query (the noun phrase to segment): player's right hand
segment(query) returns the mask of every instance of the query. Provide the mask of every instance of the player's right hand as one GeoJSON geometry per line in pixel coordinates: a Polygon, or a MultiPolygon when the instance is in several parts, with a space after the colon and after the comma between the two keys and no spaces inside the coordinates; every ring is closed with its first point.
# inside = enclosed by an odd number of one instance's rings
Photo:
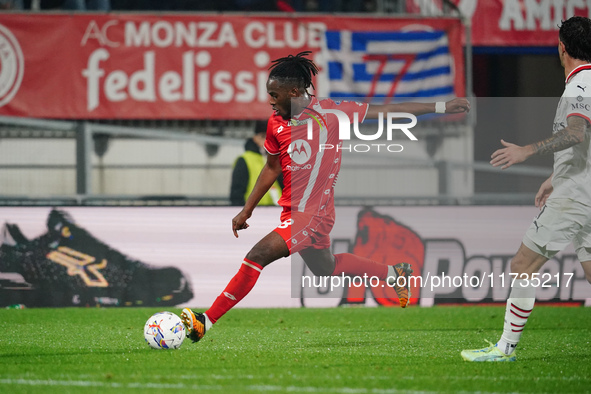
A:
{"type": "Polygon", "coordinates": [[[250,226],[246,223],[246,220],[251,216],[247,214],[243,210],[237,215],[232,219],[232,230],[234,234],[235,237],[238,238],[238,234],[237,231],[245,229],[246,229],[250,226]]]}
{"type": "Polygon", "coordinates": [[[501,140],[501,144],[503,145],[503,148],[497,150],[491,155],[491,159],[490,164],[494,167],[502,166],[501,169],[506,169],[515,164],[521,163],[527,159],[532,154],[530,146],[526,146],[524,147],[501,140]]]}

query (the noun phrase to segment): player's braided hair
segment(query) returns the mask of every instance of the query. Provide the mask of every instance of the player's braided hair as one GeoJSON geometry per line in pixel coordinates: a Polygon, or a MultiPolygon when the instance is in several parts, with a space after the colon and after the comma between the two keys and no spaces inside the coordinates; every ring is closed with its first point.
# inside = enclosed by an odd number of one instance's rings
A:
{"type": "Polygon", "coordinates": [[[318,73],[318,69],[314,62],[306,57],[312,52],[309,51],[299,52],[296,56],[290,55],[274,60],[269,68],[271,71],[269,75],[269,79],[276,79],[283,83],[292,83],[304,90],[310,87],[315,88],[312,81],[312,77],[318,73]]]}
{"type": "Polygon", "coordinates": [[[565,46],[566,51],[572,58],[591,62],[591,20],[584,17],[576,16],[570,18],[562,23],[559,30],[559,39],[565,46]]]}

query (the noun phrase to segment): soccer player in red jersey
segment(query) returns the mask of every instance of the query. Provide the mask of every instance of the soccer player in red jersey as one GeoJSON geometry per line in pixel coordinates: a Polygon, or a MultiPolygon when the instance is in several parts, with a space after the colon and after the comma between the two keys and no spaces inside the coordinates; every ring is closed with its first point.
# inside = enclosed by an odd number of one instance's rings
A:
{"type": "Polygon", "coordinates": [[[410,264],[403,262],[391,265],[385,265],[366,258],[348,253],[335,254],[331,252],[329,235],[335,220],[334,199],[334,188],[341,164],[342,143],[339,139],[339,123],[334,116],[328,117],[326,111],[337,110],[347,115],[349,123],[361,122],[366,118],[376,118],[381,114],[397,112],[418,115],[430,113],[458,113],[470,111],[470,104],[466,99],[457,98],[447,102],[429,103],[406,103],[378,105],[349,101],[336,102],[330,99],[319,100],[308,93],[308,88],[313,87],[312,78],[318,71],[316,65],[306,57],[310,52],[302,52],[295,56],[291,55],[273,61],[267,83],[267,91],[270,97],[269,102],[274,111],[268,122],[265,148],[268,153],[267,162],[260,174],[256,184],[243,209],[232,221],[233,234],[238,238],[238,231],[249,228],[247,222],[260,199],[269,189],[281,173],[284,178],[284,189],[279,203],[283,208],[280,225],[258,242],[247,254],[238,272],[208,310],[203,313],[196,313],[188,308],[183,309],[181,317],[187,328],[188,336],[195,342],[201,339],[217,320],[247,295],[254,286],[263,268],[278,259],[298,252],[314,275],[321,276],[342,275],[377,277],[393,286],[399,298],[400,305],[404,308],[410,299],[408,280],[396,281],[400,277],[408,277],[412,272],[410,264]],[[308,133],[308,123],[312,123],[312,132],[308,133]]]}

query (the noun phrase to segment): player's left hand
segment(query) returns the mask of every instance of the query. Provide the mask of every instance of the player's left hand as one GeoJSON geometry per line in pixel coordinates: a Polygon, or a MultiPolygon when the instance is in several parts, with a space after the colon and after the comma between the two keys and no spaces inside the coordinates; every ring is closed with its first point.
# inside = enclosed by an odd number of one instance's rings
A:
{"type": "Polygon", "coordinates": [[[445,103],[447,104],[446,105],[446,109],[445,113],[456,113],[469,112],[470,110],[470,102],[465,98],[455,98],[445,103]]]}
{"type": "Polygon", "coordinates": [[[535,197],[535,206],[541,209],[545,204],[548,198],[552,192],[553,191],[552,180],[552,176],[547,179],[547,180],[543,182],[538,191],[535,197]]]}
{"type": "Polygon", "coordinates": [[[501,144],[505,147],[494,152],[491,156],[492,160],[491,159],[490,163],[493,167],[497,167],[502,165],[501,169],[505,169],[515,164],[521,163],[527,159],[530,155],[530,151],[528,147],[524,147],[501,140],[501,144]]]}

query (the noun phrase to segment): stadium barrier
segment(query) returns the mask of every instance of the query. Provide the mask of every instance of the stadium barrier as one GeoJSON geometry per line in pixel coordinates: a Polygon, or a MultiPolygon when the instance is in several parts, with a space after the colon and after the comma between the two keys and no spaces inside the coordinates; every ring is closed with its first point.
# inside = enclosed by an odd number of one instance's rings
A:
{"type": "MultiPolygon", "coordinates": [[[[234,239],[230,224],[237,207],[65,207],[58,209],[47,207],[0,207],[0,221],[4,223],[3,244],[0,250],[0,301],[3,305],[22,304],[29,306],[209,306],[237,270],[246,252],[279,223],[280,208],[260,207],[250,220],[250,228],[234,239]]],[[[508,273],[510,260],[537,209],[530,207],[337,207],[337,221],[331,233],[333,252],[351,252],[366,256],[384,264],[405,261],[413,265],[412,304],[424,306],[454,303],[501,303],[505,301],[513,279],[508,273]]],[[[265,268],[256,287],[241,303],[240,307],[332,307],[340,305],[398,305],[394,291],[377,279],[334,277],[327,282],[312,276],[298,255],[276,262],[265,268]]],[[[536,283],[538,301],[589,304],[591,289],[571,247],[545,264],[536,283]]]]}
{"type": "MultiPolygon", "coordinates": [[[[0,116],[0,179],[3,186],[0,192],[0,205],[227,205],[232,162],[242,152],[243,138],[252,134],[253,123],[217,125],[218,135],[213,135],[205,124],[188,130],[172,125],[156,128],[139,125],[135,127],[91,122],[58,121],[0,116]]],[[[484,162],[474,161],[472,151],[474,127],[469,124],[427,122],[418,132],[419,144],[410,145],[400,139],[392,142],[404,144],[405,150],[402,154],[343,152],[343,164],[337,187],[336,200],[338,205],[370,204],[375,205],[408,205],[531,204],[538,185],[552,171],[545,167],[520,165],[503,172],[484,162]],[[488,174],[492,177],[488,185],[490,192],[475,191],[474,182],[488,174]],[[503,192],[509,185],[523,183],[526,179],[530,189],[503,192]]]]}

